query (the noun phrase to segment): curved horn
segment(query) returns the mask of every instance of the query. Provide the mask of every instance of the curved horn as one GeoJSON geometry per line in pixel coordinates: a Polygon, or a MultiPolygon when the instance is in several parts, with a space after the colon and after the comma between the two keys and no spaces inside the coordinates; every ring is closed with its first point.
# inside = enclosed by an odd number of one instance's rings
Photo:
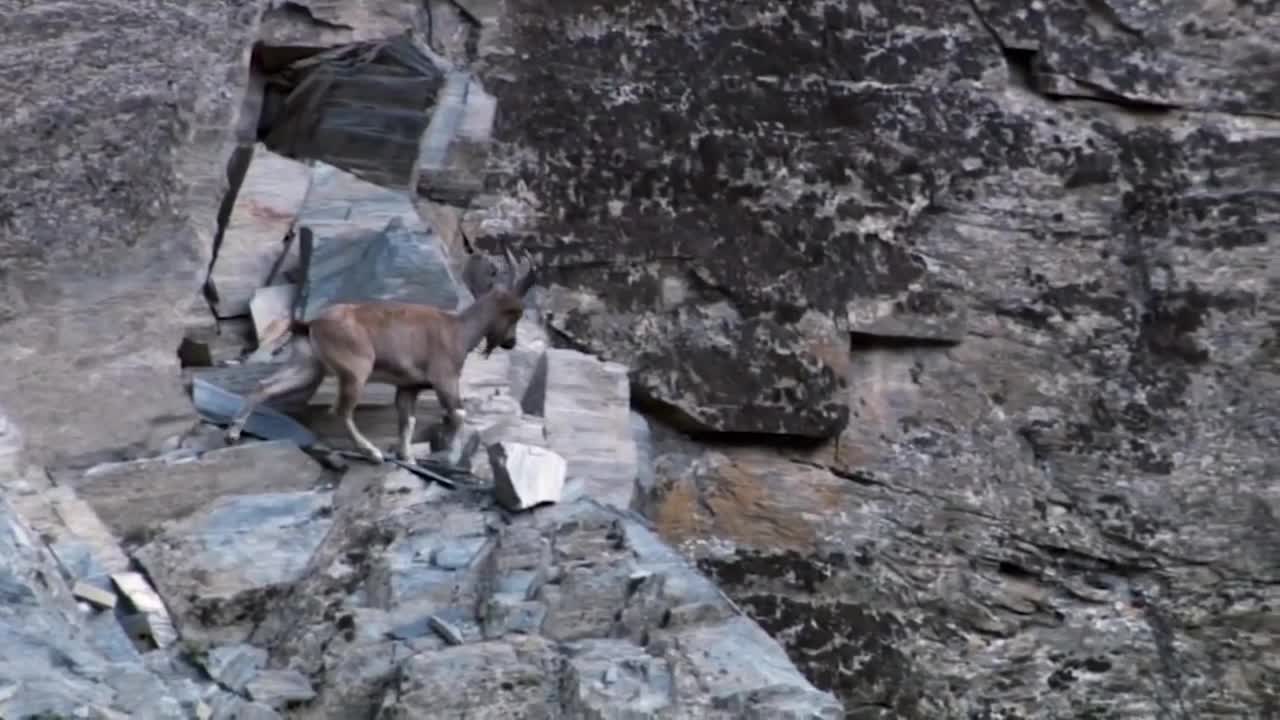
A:
{"type": "Polygon", "coordinates": [[[519,276],[515,280],[512,287],[514,293],[518,296],[523,296],[528,292],[532,285],[536,275],[533,265],[532,256],[526,251],[521,262],[522,267],[519,276]]]}
{"type": "Polygon", "coordinates": [[[518,271],[519,265],[511,250],[509,241],[503,241],[503,250],[507,266],[507,270],[505,276],[505,285],[509,288],[513,288],[518,279],[518,271]]]}

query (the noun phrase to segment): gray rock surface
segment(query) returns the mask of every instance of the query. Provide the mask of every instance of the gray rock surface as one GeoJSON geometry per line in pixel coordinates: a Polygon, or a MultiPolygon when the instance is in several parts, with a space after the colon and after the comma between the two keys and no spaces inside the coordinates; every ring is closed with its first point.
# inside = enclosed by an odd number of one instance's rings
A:
{"type": "Polygon", "coordinates": [[[143,534],[163,521],[186,517],[216,498],[262,492],[312,489],[320,483],[323,473],[321,466],[292,444],[284,440],[231,447],[209,452],[197,459],[186,457],[175,460],[166,457],[99,466],[68,478],[68,485],[97,512],[105,524],[123,538],[143,534]]]}
{"type": "Polygon", "coordinates": [[[733,3],[584,5],[507,2],[477,41],[476,65],[499,105],[488,205],[468,212],[462,228],[480,248],[506,241],[537,254],[545,266],[545,307],[558,341],[628,363],[635,399],[666,425],[731,432],[835,437],[819,450],[769,449],[758,434],[708,440],[710,447],[658,440],[644,511],[778,639],[815,684],[835,691],[862,717],[1245,717],[1274,709],[1280,676],[1260,659],[1276,652],[1276,460],[1280,365],[1277,360],[1280,133],[1272,75],[1280,62],[1280,18],[1269,5],[1106,3],[1025,2],[794,4],[765,15],[733,3]]]}
{"type": "MultiPolygon", "coordinates": [[[[273,595],[284,592],[305,573],[312,554],[323,541],[332,523],[332,502],[330,494],[321,492],[278,493],[220,497],[197,513],[164,528],[155,539],[139,549],[135,555],[166,599],[183,636],[203,641],[240,642],[247,638],[256,620],[251,609],[269,601],[273,595]]],[[[244,688],[216,675],[216,679],[238,691],[244,688]]]]}
{"type": "Polygon", "coordinates": [[[52,2],[7,4],[0,12],[0,62],[8,69],[0,83],[0,104],[7,108],[0,121],[0,251],[0,354],[6,371],[0,375],[0,413],[17,425],[35,461],[58,461],[137,445],[155,448],[194,417],[178,382],[175,350],[182,335],[182,316],[200,287],[209,262],[241,98],[248,76],[246,64],[262,3],[215,3],[192,9],[181,5],[125,6],[52,2]]]}
{"type": "MultiPolygon", "coordinates": [[[[0,496],[0,716],[13,719],[40,716],[118,716],[154,719],[187,718],[178,699],[159,676],[147,669],[125,639],[123,646],[97,631],[78,608],[56,562],[37,536],[8,501],[0,496]]],[[[119,625],[112,620],[111,625],[119,633],[119,625]]]]}

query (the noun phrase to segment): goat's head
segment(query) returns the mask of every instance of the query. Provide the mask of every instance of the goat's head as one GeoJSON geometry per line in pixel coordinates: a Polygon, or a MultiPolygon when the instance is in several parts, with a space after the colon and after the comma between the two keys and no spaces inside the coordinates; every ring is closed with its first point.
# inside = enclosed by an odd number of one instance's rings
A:
{"type": "Polygon", "coordinates": [[[485,346],[484,353],[487,357],[496,348],[511,350],[516,346],[516,328],[523,314],[523,299],[533,284],[536,275],[527,256],[518,262],[509,248],[504,246],[505,267],[501,269],[494,259],[481,253],[471,253],[463,270],[463,279],[478,302],[482,301],[492,303],[493,312],[485,334],[485,346]]]}

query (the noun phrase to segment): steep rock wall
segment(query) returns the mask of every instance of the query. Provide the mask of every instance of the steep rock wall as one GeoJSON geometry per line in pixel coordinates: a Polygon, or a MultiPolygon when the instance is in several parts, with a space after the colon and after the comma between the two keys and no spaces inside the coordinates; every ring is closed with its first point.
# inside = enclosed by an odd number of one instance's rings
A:
{"type": "Polygon", "coordinates": [[[685,429],[836,438],[822,448],[781,450],[661,439],[643,508],[771,631],[815,682],[840,693],[852,717],[1233,717],[1275,713],[1278,673],[1262,659],[1278,650],[1277,439],[1279,368],[1280,100],[1270,79],[1280,64],[1280,22],[1269,3],[1185,3],[1173,8],[1111,0],[1100,3],[749,3],[507,3],[480,35],[478,59],[499,105],[492,205],[469,213],[467,232],[481,246],[508,241],[538,253],[548,267],[547,308],[561,341],[628,362],[636,392],[685,429]]]}
{"type": "Polygon", "coordinates": [[[7,68],[0,86],[5,112],[0,121],[0,357],[0,414],[10,417],[10,437],[21,435],[34,461],[66,462],[88,453],[156,443],[186,427],[194,417],[180,387],[175,352],[182,333],[182,318],[194,301],[212,252],[218,207],[227,186],[226,167],[247,76],[248,55],[263,8],[262,3],[221,0],[195,8],[164,2],[89,5],[61,2],[8,4],[0,15],[0,62],[7,68]]]}

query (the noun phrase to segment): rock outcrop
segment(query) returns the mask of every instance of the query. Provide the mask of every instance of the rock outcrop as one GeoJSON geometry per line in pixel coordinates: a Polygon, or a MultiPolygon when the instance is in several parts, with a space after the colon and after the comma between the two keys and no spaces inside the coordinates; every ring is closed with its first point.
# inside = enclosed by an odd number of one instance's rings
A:
{"type": "Polygon", "coordinates": [[[1277,651],[1277,404],[1280,400],[1279,263],[1280,105],[1256,68],[1277,67],[1280,18],[1256,6],[1224,16],[1210,3],[1163,8],[1138,3],[934,4],[794,5],[763,15],[724,2],[565,9],[521,3],[504,23],[503,84],[491,87],[503,108],[497,137],[511,160],[495,183],[509,190],[505,224],[478,210],[475,227],[541,252],[554,273],[548,301],[554,328],[569,342],[629,361],[635,388],[704,429],[820,435],[837,428],[835,407],[849,408],[849,424],[824,448],[777,450],[660,441],[644,511],[779,640],[816,684],[836,691],[862,717],[1258,716],[1276,705],[1277,671],[1261,659],[1277,651]]]}
{"type": "MultiPolygon", "coordinates": [[[[1268,3],[1025,2],[800,4],[766,8],[722,1],[599,4],[472,0],[270,1],[193,8],[42,5],[0,11],[1,100],[0,125],[0,535],[0,715],[239,718],[464,716],[795,718],[1267,717],[1278,712],[1280,465],[1280,199],[1280,17],[1268,3]],[[566,460],[561,503],[512,515],[492,503],[483,452],[468,486],[449,493],[407,473],[354,465],[342,477],[279,441],[224,450],[182,395],[174,349],[200,378],[240,393],[278,359],[251,311],[265,273],[309,313],[346,290],[304,291],[329,271],[367,297],[395,292],[448,308],[470,297],[456,282],[463,251],[509,245],[533,253],[543,268],[533,314],[517,351],[469,361],[467,431],[491,442],[545,446],[566,460]],[[293,261],[289,230],[304,223],[324,241],[361,236],[368,243],[293,261]]],[[[330,385],[282,403],[321,438],[341,438],[330,385]]],[[[396,438],[390,395],[372,388],[356,419],[379,446],[396,438]]]]}
{"type": "Polygon", "coordinates": [[[195,9],[172,3],[123,6],[54,2],[8,4],[0,13],[0,60],[8,70],[0,84],[0,99],[7,109],[0,125],[0,281],[0,356],[6,369],[0,376],[0,412],[16,425],[33,460],[64,462],[89,453],[159,443],[191,422],[190,402],[182,394],[175,351],[183,333],[183,317],[204,277],[211,256],[219,206],[228,187],[226,172],[247,77],[246,68],[263,7],[258,3],[213,3],[195,9]]]}

